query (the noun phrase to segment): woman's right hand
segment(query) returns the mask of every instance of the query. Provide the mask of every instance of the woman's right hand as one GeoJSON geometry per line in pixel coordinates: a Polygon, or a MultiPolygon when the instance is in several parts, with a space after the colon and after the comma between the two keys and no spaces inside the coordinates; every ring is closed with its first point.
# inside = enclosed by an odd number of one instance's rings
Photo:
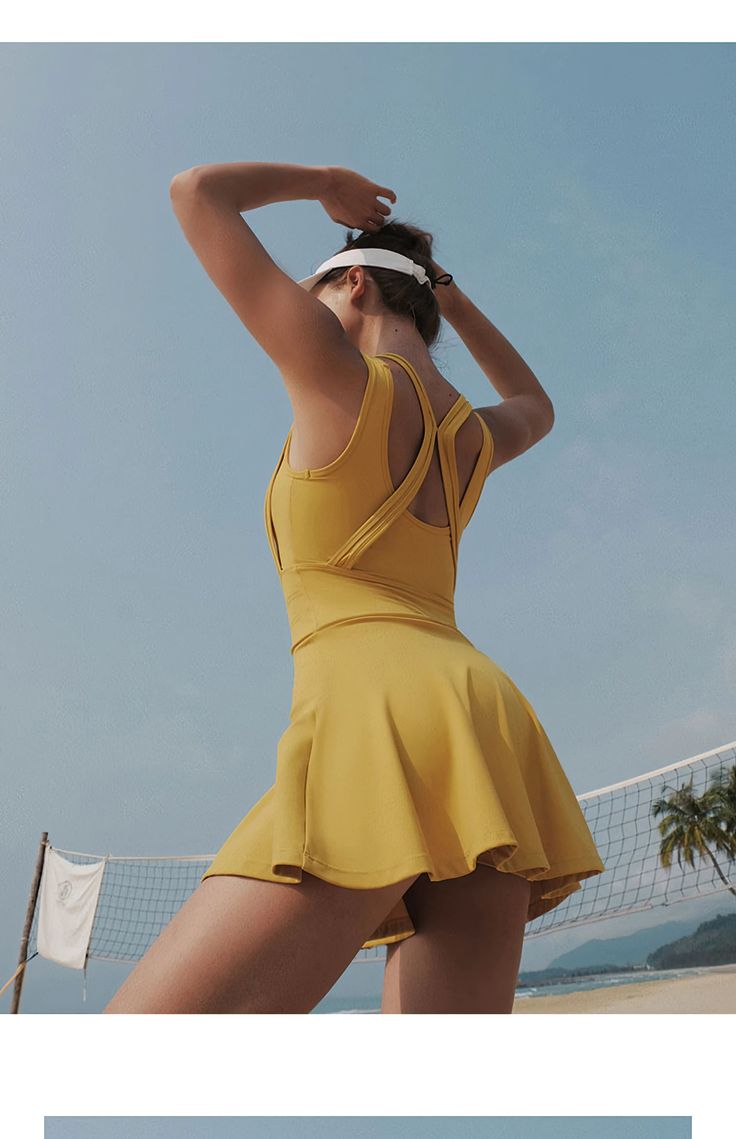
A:
{"type": "Polygon", "coordinates": [[[394,191],[377,183],[354,171],[343,167],[325,167],[324,171],[324,184],[318,199],[330,218],[338,224],[352,228],[359,228],[365,232],[378,232],[391,212],[390,207],[378,199],[384,197],[395,203],[398,197],[394,191]]]}

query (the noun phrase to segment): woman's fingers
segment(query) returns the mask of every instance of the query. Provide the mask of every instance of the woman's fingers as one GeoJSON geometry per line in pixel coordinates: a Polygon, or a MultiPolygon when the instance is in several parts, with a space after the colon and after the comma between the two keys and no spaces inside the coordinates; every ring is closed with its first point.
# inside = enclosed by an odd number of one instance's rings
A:
{"type": "Polygon", "coordinates": [[[377,187],[377,196],[388,198],[395,203],[397,199],[397,197],[394,191],[388,188],[382,187],[377,187]]]}

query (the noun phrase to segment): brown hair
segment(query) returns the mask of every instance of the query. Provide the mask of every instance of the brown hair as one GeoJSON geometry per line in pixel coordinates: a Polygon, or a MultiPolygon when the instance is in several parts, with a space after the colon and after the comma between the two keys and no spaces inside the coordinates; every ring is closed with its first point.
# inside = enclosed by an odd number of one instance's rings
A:
{"type": "MultiPolygon", "coordinates": [[[[416,277],[395,271],[364,265],[364,270],[376,282],[383,304],[391,311],[402,317],[410,317],[427,345],[431,346],[438,337],[440,328],[440,311],[434,288],[419,282],[416,277]]],[[[404,255],[423,267],[434,283],[436,271],[432,259],[433,236],[411,224],[393,221],[385,223],[377,233],[362,232],[354,239],[352,230],[347,231],[345,245],[337,252],[364,247],[384,248],[404,255]]],[[[325,273],[319,284],[337,282],[346,275],[350,267],[339,266],[325,273]]]]}

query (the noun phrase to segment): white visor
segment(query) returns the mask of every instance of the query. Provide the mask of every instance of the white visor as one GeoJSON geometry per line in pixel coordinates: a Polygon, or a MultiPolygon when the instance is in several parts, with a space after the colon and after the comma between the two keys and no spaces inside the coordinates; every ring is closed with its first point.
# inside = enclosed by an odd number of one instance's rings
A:
{"type": "Polygon", "coordinates": [[[431,280],[424,268],[407,257],[391,250],[372,247],[347,250],[337,254],[321,264],[312,275],[296,282],[308,291],[331,269],[337,267],[347,267],[359,264],[395,270],[416,277],[419,283],[431,285],[431,280]]]}

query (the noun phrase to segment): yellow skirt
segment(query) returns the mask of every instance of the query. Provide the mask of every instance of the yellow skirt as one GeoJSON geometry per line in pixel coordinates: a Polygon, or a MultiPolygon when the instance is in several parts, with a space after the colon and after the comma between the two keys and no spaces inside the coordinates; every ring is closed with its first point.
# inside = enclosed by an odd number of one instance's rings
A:
{"type": "MultiPolygon", "coordinates": [[[[230,834],[204,875],[239,875],[277,882],[299,883],[305,871],[337,886],[364,889],[382,887],[423,872],[434,882],[471,873],[479,863],[527,878],[532,884],[528,921],[548,911],[579,887],[580,881],[604,869],[580,807],[551,744],[531,705],[512,681],[487,655],[481,652],[459,631],[427,620],[364,620],[323,628],[296,649],[290,722],[278,741],[276,781],[230,834]]],[[[416,932],[406,907],[401,900],[363,945],[367,947],[401,940],[416,932]]]]}

